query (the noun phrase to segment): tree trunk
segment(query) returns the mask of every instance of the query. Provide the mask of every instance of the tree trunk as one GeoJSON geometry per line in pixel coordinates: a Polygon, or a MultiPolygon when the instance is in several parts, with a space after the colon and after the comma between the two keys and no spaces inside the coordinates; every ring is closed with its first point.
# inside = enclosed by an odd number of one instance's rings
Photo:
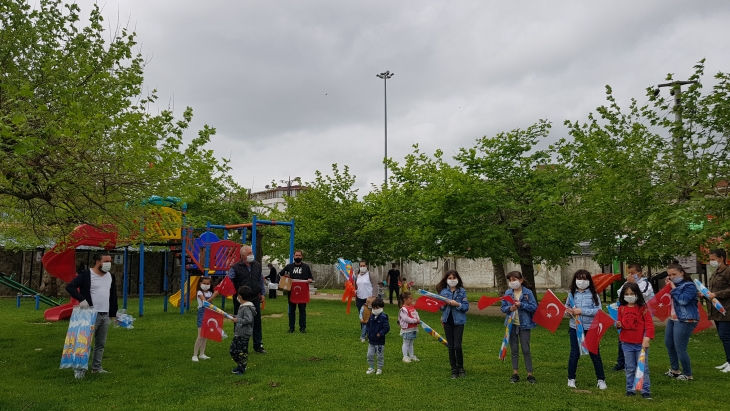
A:
{"type": "Polygon", "coordinates": [[[535,282],[533,258],[530,246],[523,241],[521,237],[513,235],[514,245],[519,257],[519,262],[521,269],[522,277],[532,285],[534,290],[535,282]]]}
{"type": "Polygon", "coordinates": [[[496,263],[492,260],[494,270],[494,274],[498,290],[499,296],[503,296],[508,287],[508,282],[505,276],[505,268],[503,262],[496,263]]]}
{"type": "Polygon", "coordinates": [[[56,278],[44,271],[42,281],[39,292],[47,296],[56,298],[58,295],[58,283],[56,278]]]}

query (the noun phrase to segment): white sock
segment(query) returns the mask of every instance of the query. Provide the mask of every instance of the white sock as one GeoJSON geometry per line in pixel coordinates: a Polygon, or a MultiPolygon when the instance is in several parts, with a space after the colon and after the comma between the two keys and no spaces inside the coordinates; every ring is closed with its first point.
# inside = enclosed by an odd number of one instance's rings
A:
{"type": "Polygon", "coordinates": [[[408,349],[409,355],[410,357],[414,357],[414,344],[415,340],[408,340],[408,349]]]}

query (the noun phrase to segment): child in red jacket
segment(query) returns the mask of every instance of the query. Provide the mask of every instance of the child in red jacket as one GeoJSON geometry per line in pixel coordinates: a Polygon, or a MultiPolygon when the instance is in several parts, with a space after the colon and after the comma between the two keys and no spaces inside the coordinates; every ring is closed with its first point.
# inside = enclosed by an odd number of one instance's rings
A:
{"type": "Polygon", "coordinates": [[[615,325],[621,331],[619,336],[626,361],[625,371],[626,375],[626,397],[636,396],[635,383],[635,377],[642,349],[645,351],[645,366],[641,391],[642,398],[651,399],[648,360],[648,354],[650,342],[654,337],[655,331],[651,314],[646,306],[640,288],[634,283],[625,283],[619,298],[618,320],[615,325]]]}

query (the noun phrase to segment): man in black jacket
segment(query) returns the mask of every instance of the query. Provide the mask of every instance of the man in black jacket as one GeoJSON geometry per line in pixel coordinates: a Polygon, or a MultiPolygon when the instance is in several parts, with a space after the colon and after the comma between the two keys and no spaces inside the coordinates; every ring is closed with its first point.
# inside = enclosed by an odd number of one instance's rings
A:
{"type": "MultiPolygon", "coordinates": [[[[241,286],[247,286],[251,289],[253,293],[251,301],[254,305],[256,309],[256,315],[254,319],[253,332],[253,343],[254,351],[261,354],[265,354],[268,352],[263,348],[262,337],[261,312],[260,307],[265,300],[265,286],[260,263],[255,261],[251,246],[245,245],[241,247],[241,261],[233,265],[229,271],[228,275],[232,281],[236,289],[239,290],[241,286]]],[[[240,304],[236,298],[233,299],[234,310],[237,314],[240,304]]]]}
{"type": "Polygon", "coordinates": [[[108,373],[102,367],[102,360],[109,326],[112,318],[116,317],[118,305],[115,276],[110,273],[112,257],[107,253],[103,252],[93,255],[95,264],[92,268],[82,271],[65,287],[70,296],[79,301],[79,306],[83,308],[94,307],[97,311],[93,340],[94,344],[92,367],[92,373],[108,373]]]}
{"type": "MultiPolygon", "coordinates": [[[[279,275],[291,277],[294,280],[306,280],[310,283],[313,282],[313,278],[310,267],[306,264],[302,262],[302,251],[297,250],[294,254],[294,263],[291,263],[284,267],[279,275]]],[[[299,304],[291,302],[291,293],[288,292],[289,328],[288,333],[294,333],[296,314],[296,309],[298,306],[300,315],[299,324],[301,333],[306,333],[306,304],[300,303],[299,304]]]]}

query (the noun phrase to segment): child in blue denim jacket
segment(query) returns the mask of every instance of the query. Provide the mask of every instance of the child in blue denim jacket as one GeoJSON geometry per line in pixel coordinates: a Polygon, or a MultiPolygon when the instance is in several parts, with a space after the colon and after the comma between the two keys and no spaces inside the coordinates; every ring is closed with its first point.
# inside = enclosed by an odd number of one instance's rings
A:
{"type": "Polygon", "coordinates": [[[466,321],[466,313],[469,308],[467,297],[461,278],[456,270],[449,270],[445,274],[441,281],[437,284],[436,288],[440,296],[448,298],[451,301],[441,308],[443,312],[442,317],[442,321],[448,343],[448,349],[451,368],[451,378],[464,377],[466,374],[463,365],[462,341],[464,328],[466,321]]]}
{"type": "Polygon", "coordinates": [[[522,351],[527,372],[527,381],[533,385],[537,382],[533,374],[532,360],[530,346],[530,340],[531,330],[537,326],[532,319],[535,312],[538,306],[536,299],[531,289],[531,284],[523,278],[521,272],[517,271],[512,271],[507,274],[509,288],[505,293],[505,297],[510,296],[514,303],[502,300],[501,307],[501,311],[507,315],[505,319],[505,325],[506,327],[509,317],[514,316],[512,323],[509,339],[513,372],[510,382],[515,383],[519,382],[520,378],[518,372],[519,349],[518,345],[521,345],[522,351]],[[516,316],[513,312],[517,312],[516,316]]]}

